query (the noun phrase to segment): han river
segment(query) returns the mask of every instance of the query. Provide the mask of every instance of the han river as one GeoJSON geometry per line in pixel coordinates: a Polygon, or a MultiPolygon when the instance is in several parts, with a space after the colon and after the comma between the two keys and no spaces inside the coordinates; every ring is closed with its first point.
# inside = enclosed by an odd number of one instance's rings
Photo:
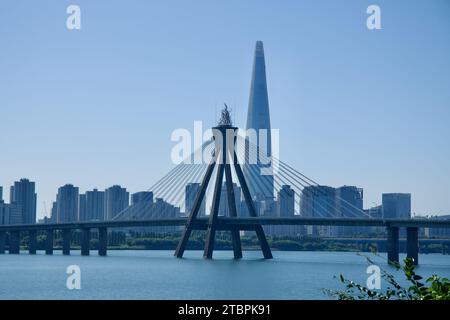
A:
{"type": "MultiPolygon", "coordinates": [[[[368,263],[365,258],[353,252],[292,252],[274,251],[274,260],[262,260],[260,251],[244,251],[244,259],[238,261],[232,260],[232,252],[224,251],[216,251],[212,261],[202,259],[202,251],[186,251],[185,258],[179,259],[173,257],[173,251],[118,251],[110,250],[107,257],[99,257],[95,251],[91,251],[91,256],[81,256],[79,252],[74,250],[70,256],[63,256],[59,250],[51,256],[46,256],[43,252],[33,255],[23,252],[19,255],[0,254],[0,299],[181,299],[332,299],[324,293],[323,289],[343,289],[343,285],[334,276],[343,275],[362,284],[366,285],[368,263]],[[69,276],[66,272],[69,265],[79,265],[81,273],[79,290],[69,290],[65,284],[69,276]]],[[[450,255],[424,254],[419,256],[420,264],[417,271],[421,276],[428,276],[435,273],[441,276],[450,277],[450,255]]],[[[380,267],[400,276],[402,274],[386,264],[385,253],[380,253],[381,257],[369,255],[380,267]]],[[[387,285],[382,281],[382,289],[387,285]]]]}

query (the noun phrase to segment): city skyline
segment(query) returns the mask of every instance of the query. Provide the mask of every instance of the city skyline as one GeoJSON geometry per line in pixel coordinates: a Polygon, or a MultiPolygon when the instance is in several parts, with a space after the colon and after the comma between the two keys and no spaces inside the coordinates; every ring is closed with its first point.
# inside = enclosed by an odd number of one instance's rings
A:
{"type": "MultiPolygon", "coordinates": [[[[51,219],[55,222],[67,222],[93,220],[112,220],[119,214],[123,213],[125,209],[145,203],[153,203],[160,200],[167,201],[164,197],[155,197],[153,190],[131,192],[127,190],[126,186],[114,185],[102,190],[95,188],[81,192],[78,187],[71,184],[66,184],[57,188],[55,200],[47,218],[51,219]]],[[[305,187],[299,194],[288,184],[284,184],[277,188],[273,188],[276,195],[273,199],[255,196],[254,200],[257,206],[261,203],[273,202],[274,207],[270,209],[270,213],[266,213],[262,208],[257,210],[260,216],[269,215],[276,215],[282,217],[288,215],[300,214],[304,216],[335,216],[327,208],[322,207],[316,212],[312,212],[314,206],[301,206],[310,200],[303,201],[302,197],[319,196],[318,200],[324,195],[331,194],[333,202],[338,201],[334,205],[342,211],[335,214],[345,213],[348,218],[361,215],[363,211],[370,211],[378,208],[364,205],[362,188],[347,185],[336,187],[321,185],[305,187]],[[280,196],[291,198],[295,205],[283,205],[279,202],[280,196]],[[296,211],[295,197],[299,197],[298,203],[300,211],[296,211]],[[280,205],[286,209],[281,211],[280,205]]],[[[407,218],[411,216],[411,193],[383,193],[381,205],[385,207],[389,213],[383,216],[387,218],[407,218]],[[396,203],[404,203],[406,199],[407,206],[396,203]]],[[[201,185],[196,182],[189,182],[182,188],[184,202],[170,204],[180,209],[184,208],[183,214],[187,215],[192,207],[196,195],[201,185]]],[[[221,201],[219,207],[219,216],[229,216],[225,182],[221,188],[221,201]]],[[[236,202],[245,207],[240,185],[233,183],[236,202]]],[[[205,200],[203,201],[199,212],[200,216],[210,213],[206,210],[205,200]]],[[[26,222],[28,216],[33,215],[35,207],[30,211],[25,209],[22,213],[26,222]]],[[[21,179],[14,184],[16,185],[25,183],[34,186],[35,182],[25,179],[21,179]]],[[[0,198],[0,203],[22,206],[23,202],[14,201],[6,202],[0,198]]],[[[238,207],[238,215],[243,216],[249,215],[245,209],[238,207]]],[[[38,194],[34,194],[32,203],[38,194]]]]}
{"type": "Polygon", "coordinates": [[[0,16],[0,36],[7,44],[1,53],[0,66],[9,77],[0,77],[0,85],[6,91],[0,97],[0,113],[5,120],[0,140],[5,157],[1,157],[0,183],[4,186],[3,199],[9,199],[8,187],[23,176],[36,182],[38,217],[42,217],[44,200],[49,214],[56,188],[70,182],[83,190],[104,189],[117,183],[131,190],[145,190],[170,168],[170,132],[178,127],[191,128],[193,121],[203,119],[208,126],[215,122],[217,108],[225,101],[231,106],[238,125],[244,127],[250,81],[252,52],[256,39],[265,41],[272,127],[280,129],[282,159],[323,184],[334,186],[348,184],[365,188],[366,207],[381,203],[382,192],[412,193],[412,211],[421,214],[446,214],[450,213],[448,151],[449,88],[449,44],[445,40],[449,25],[445,15],[435,15],[446,5],[442,2],[431,3],[433,10],[423,10],[423,2],[378,2],[383,11],[383,30],[372,32],[365,27],[365,4],[329,4],[330,10],[307,3],[288,2],[291,10],[281,10],[271,5],[256,8],[250,3],[223,4],[223,13],[216,12],[206,2],[170,8],[161,3],[148,4],[143,2],[123,8],[80,1],[85,19],[80,33],[70,33],[59,19],[62,7],[31,3],[29,10],[44,11],[39,19],[24,14],[22,7],[6,1],[5,5],[12,14],[0,16]],[[146,19],[147,12],[174,13],[181,18],[166,21],[146,19]],[[203,17],[201,22],[211,24],[209,29],[188,18],[197,12],[203,17]],[[408,26],[408,19],[420,19],[422,28],[411,30],[408,26]],[[180,28],[188,21],[193,22],[187,29],[180,28]],[[167,30],[162,34],[156,33],[162,26],[167,30]],[[148,21],[145,26],[134,21],[148,21]],[[39,40],[40,50],[33,50],[39,40]],[[175,85],[179,94],[172,94],[175,85]],[[278,19],[267,19],[272,14],[278,19]]]}

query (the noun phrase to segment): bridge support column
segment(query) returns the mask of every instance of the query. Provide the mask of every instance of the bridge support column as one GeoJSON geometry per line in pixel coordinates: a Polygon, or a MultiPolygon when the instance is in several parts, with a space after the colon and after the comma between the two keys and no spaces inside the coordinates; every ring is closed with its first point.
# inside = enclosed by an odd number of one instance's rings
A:
{"type": "Polygon", "coordinates": [[[90,253],[90,229],[88,228],[84,228],[86,229],[82,229],[81,248],[81,255],[86,256],[88,256],[90,253]]]}
{"type": "Polygon", "coordinates": [[[70,255],[71,238],[72,230],[70,229],[63,229],[63,238],[62,249],[63,255],[70,255]]]}
{"type": "Polygon", "coordinates": [[[209,218],[205,243],[204,252],[204,258],[208,259],[212,259],[213,255],[217,225],[219,205],[220,201],[222,184],[223,178],[224,168],[224,164],[219,164],[217,171],[217,174],[213,198],[212,209],[209,218]]]}
{"type": "Polygon", "coordinates": [[[28,242],[29,250],[29,254],[36,254],[37,248],[37,231],[35,230],[30,230],[29,233],[29,244],[28,242]]]}
{"type": "Polygon", "coordinates": [[[50,229],[46,231],[45,251],[45,254],[48,255],[52,255],[53,253],[54,232],[54,230],[53,229],[50,229]]]}
{"type": "Polygon", "coordinates": [[[100,228],[99,229],[98,251],[98,255],[101,256],[106,256],[107,254],[107,228],[102,228],[104,227],[100,228]]]}
{"type": "Polygon", "coordinates": [[[263,253],[264,258],[267,259],[271,259],[273,258],[270,247],[267,240],[263,229],[261,225],[257,225],[255,228],[255,231],[260,243],[261,249],[263,253]]]}
{"type": "Polygon", "coordinates": [[[19,254],[20,252],[20,232],[18,231],[11,231],[9,234],[9,253],[12,254],[19,254]]]}
{"type": "Polygon", "coordinates": [[[407,256],[408,258],[412,258],[414,261],[414,265],[418,265],[418,255],[419,251],[418,234],[418,228],[416,227],[408,227],[407,230],[407,256]]]}
{"type": "Polygon", "coordinates": [[[389,226],[387,229],[388,238],[387,240],[388,260],[389,264],[395,264],[399,263],[399,229],[398,227],[394,227],[389,226]]]}
{"type": "Polygon", "coordinates": [[[0,254],[4,254],[5,252],[6,235],[6,233],[4,232],[0,232],[0,254]]]}
{"type": "Polygon", "coordinates": [[[234,259],[241,259],[243,256],[242,252],[242,248],[239,230],[237,229],[232,229],[231,232],[232,242],[234,257],[234,259]]]}

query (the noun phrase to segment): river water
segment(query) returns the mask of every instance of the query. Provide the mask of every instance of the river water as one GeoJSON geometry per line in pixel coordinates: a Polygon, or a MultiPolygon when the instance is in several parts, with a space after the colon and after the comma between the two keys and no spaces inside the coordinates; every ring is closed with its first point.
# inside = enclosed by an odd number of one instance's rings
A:
{"type": "MultiPolygon", "coordinates": [[[[322,289],[343,289],[342,284],[333,276],[341,274],[365,285],[368,275],[366,271],[368,263],[364,257],[352,252],[273,252],[274,260],[262,260],[260,252],[244,251],[244,259],[237,261],[233,260],[231,251],[215,251],[213,261],[203,260],[201,251],[187,251],[183,259],[173,258],[173,251],[114,251],[110,250],[107,257],[99,257],[93,250],[90,256],[80,256],[79,251],[73,251],[72,256],[64,256],[57,250],[53,256],[46,256],[42,251],[35,255],[30,255],[24,252],[19,255],[0,254],[0,299],[330,299],[322,289]],[[77,265],[80,269],[80,290],[69,290],[65,284],[69,276],[66,272],[69,265],[77,265]]],[[[428,276],[434,273],[443,276],[450,277],[450,257],[438,254],[420,255],[420,265],[417,272],[422,275],[428,276]]],[[[387,269],[397,274],[396,270],[387,265],[384,259],[385,253],[381,257],[371,256],[381,268],[387,269]]]]}

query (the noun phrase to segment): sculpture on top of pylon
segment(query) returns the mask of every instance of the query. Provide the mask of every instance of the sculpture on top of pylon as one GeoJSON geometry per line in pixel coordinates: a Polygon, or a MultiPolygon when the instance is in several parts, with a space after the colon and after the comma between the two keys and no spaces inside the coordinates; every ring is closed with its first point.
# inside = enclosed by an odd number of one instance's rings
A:
{"type": "Polygon", "coordinates": [[[219,121],[219,125],[222,126],[231,126],[232,124],[232,122],[230,112],[228,108],[227,104],[224,104],[225,108],[221,111],[221,117],[219,121]]]}

